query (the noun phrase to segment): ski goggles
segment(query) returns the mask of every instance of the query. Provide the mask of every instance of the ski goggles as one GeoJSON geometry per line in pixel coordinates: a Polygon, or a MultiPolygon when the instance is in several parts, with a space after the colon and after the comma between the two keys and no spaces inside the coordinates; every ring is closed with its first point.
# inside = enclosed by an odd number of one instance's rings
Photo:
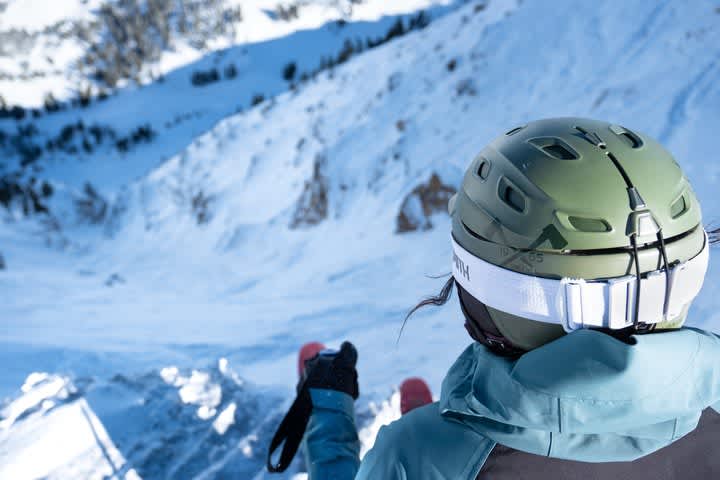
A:
{"type": "Polygon", "coordinates": [[[676,318],[687,308],[701,290],[709,263],[709,241],[706,233],[702,250],[690,260],[640,275],[640,282],[634,274],[602,280],[588,280],[573,278],[553,279],[529,275],[509,270],[485,261],[471,254],[452,238],[453,254],[453,277],[473,297],[493,308],[516,316],[542,322],[562,325],[566,332],[587,328],[604,328],[617,330],[640,324],[655,324],[676,318]]]}

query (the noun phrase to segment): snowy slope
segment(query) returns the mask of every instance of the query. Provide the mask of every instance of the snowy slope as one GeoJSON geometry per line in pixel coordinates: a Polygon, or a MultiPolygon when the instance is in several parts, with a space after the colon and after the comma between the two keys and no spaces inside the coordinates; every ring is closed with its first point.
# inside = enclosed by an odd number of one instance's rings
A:
{"type": "MultiPolygon", "coordinates": [[[[4,418],[2,422],[3,437],[0,442],[0,474],[4,478],[104,478],[112,475],[127,462],[114,446],[106,430],[84,398],[78,397],[78,389],[66,378],[41,374],[35,374],[29,376],[22,388],[23,396],[6,406],[2,413],[4,418]],[[42,458],[42,463],[35,460],[42,458]]],[[[130,480],[138,477],[134,470],[126,468],[123,477],[130,480]]]]}
{"type": "MultiPolygon", "coordinates": [[[[0,3],[0,93],[8,104],[29,107],[41,107],[46,94],[51,93],[59,100],[72,98],[89,85],[103,86],[88,77],[90,66],[84,65],[81,69],[82,57],[102,34],[98,24],[100,8],[105,4],[115,4],[117,0],[67,0],[59,1],[37,0],[7,0],[0,3]]],[[[216,3],[229,10],[238,9],[242,15],[225,26],[226,32],[220,36],[208,32],[206,45],[201,47],[191,41],[189,34],[174,33],[172,44],[160,58],[145,65],[140,80],[144,83],[198,60],[207,54],[241,44],[252,44],[284,37],[299,31],[317,29],[328,23],[340,20],[347,22],[374,22],[383,17],[401,15],[420,10],[451,5],[454,0],[406,0],[387,2],[372,0],[354,4],[348,0],[306,0],[286,2],[271,0],[217,0],[216,3]],[[298,5],[295,15],[288,18],[277,18],[276,11],[278,5],[298,5]]],[[[189,4],[193,0],[182,0],[189,4]]]]}
{"type": "MultiPolygon", "coordinates": [[[[249,384],[240,378],[225,359],[221,358],[215,365],[207,369],[184,371],[172,366],[138,375],[117,374],[105,380],[88,377],[71,378],[37,373],[30,374],[21,388],[23,395],[3,407],[0,428],[0,478],[46,478],[55,479],[78,478],[120,478],[128,480],[143,478],[254,478],[264,468],[266,447],[290,402],[282,392],[249,384]]],[[[380,426],[399,417],[399,394],[395,393],[387,400],[362,407],[357,414],[364,454],[372,444],[380,426]]],[[[302,466],[299,459],[285,475],[272,478],[292,478],[302,466]]]]}
{"type": "MultiPolygon", "coordinates": [[[[0,117],[0,154],[5,158],[0,163],[0,181],[4,175],[21,178],[21,186],[33,178],[48,181],[58,190],[72,196],[81,196],[84,185],[89,182],[94,190],[107,197],[114,195],[120,187],[144,175],[152,168],[188,146],[192,139],[209,130],[221,119],[246,109],[258,102],[272,103],[273,97],[308,82],[328,59],[336,59],[350,43],[354,56],[360,53],[356,45],[386,37],[398,20],[407,25],[420,13],[413,8],[423,7],[428,19],[440,17],[458,6],[454,3],[434,0],[409,0],[389,4],[375,1],[354,5],[351,18],[340,23],[338,9],[311,2],[301,8],[298,18],[289,21],[273,20],[263,2],[243,4],[243,25],[253,29],[231,46],[216,45],[214,50],[207,52],[179,47],[165,56],[154,73],[161,76],[157,82],[141,87],[129,85],[105,97],[98,97],[94,87],[87,105],[80,104],[75,92],[64,102],[66,95],[57,94],[52,111],[34,109],[23,111],[21,120],[0,117]],[[284,78],[287,65],[293,65],[296,70],[292,78],[284,78]]],[[[54,63],[74,49],[62,43],[52,46],[60,51],[42,52],[29,49],[11,56],[0,56],[0,71],[3,62],[24,65],[23,54],[35,59],[53,58],[54,63]]],[[[26,88],[41,103],[46,92],[34,79],[0,84],[0,94],[7,100],[26,88]]],[[[77,89],[88,83],[87,73],[73,70],[72,75],[81,77],[77,89]]],[[[37,81],[63,84],[50,77],[38,77],[37,81]]],[[[74,218],[61,218],[66,223],[74,218]]]]}
{"type": "MultiPolygon", "coordinates": [[[[718,162],[713,155],[720,108],[720,32],[715,3],[700,1],[689,7],[672,2],[552,2],[552,16],[546,2],[492,0],[484,8],[472,3],[418,31],[366,52],[297,89],[223,121],[134,183],[117,171],[105,184],[123,186],[108,207],[112,212],[100,229],[63,225],[64,250],[44,248],[45,239],[58,246],[58,237],[28,220],[0,229],[0,244],[9,268],[0,273],[1,359],[9,365],[0,394],[27,403],[27,393],[16,390],[33,370],[70,378],[105,429],[123,463],[143,478],[161,478],[180,465],[195,465],[212,478],[224,468],[262,468],[258,460],[225,464],[213,456],[156,470],[125,438],[129,432],[150,432],[144,420],[115,430],[105,409],[126,412],[123,400],[92,403],[90,391],[104,388],[118,371],[127,378],[144,378],[141,393],[153,385],[167,389],[161,408],[183,399],[164,382],[161,372],[215,371],[220,358],[226,358],[266,410],[281,409],[292,393],[294,356],[298,345],[313,338],[334,345],[349,337],[360,350],[361,411],[369,411],[369,403],[387,399],[395,385],[408,375],[424,375],[437,393],[444,372],[468,341],[455,303],[414,316],[396,347],[396,340],[404,312],[422,295],[438,290],[442,281],[424,277],[449,272],[448,218],[440,212],[432,218],[433,230],[396,235],[397,217],[406,196],[436,172],[445,184],[457,185],[472,156],[494,136],[534,118],[561,115],[591,116],[611,120],[657,137],[673,151],[701,197],[707,222],[718,221],[718,162]],[[92,377],[94,386],[81,390],[77,378],[92,377]]],[[[720,330],[717,289],[720,267],[713,257],[708,282],[691,313],[691,324],[720,330]]],[[[184,442],[196,424],[210,432],[230,400],[223,395],[220,403],[198,416],[198,406],[187,406],[190,420],[159,422],[184,442]]],[[[51,436],[51,419],[35,416],[14,420],[0,441],[0,452],[11,456],[21,448],[25,421],[51,436]]],[[[92,159],[69,174],[60,166],[46,170],[49,177],[103,176],[92,159]]],[[[239,456],[245,445],[240,435],[218,445],[239,456]]],[[[202,120],[192,120],[178,136],[188,139],[202,120]]],[[[227,388],[238,409],[253,402],[227,388]]],[[[126,119],[120,100],[105,113],[126,119]]],[[[173,83],[170,79],[149,87],[159,95],[173,83]]],[[[389,406],[380,417],[393,415],[389,406]]]]}
{"type": "Polygon", "coordinates": [[[60,22],[73,20],[86,21],[92,17],[92,12],[98,8],[103,3],[99,0],[66,0],[62,2],[47,2],[43,0],[7,0],[2,2],[3,6],[0,10],[0,26],[5,30],[14,29],[30,31],[38,31],[51,26],[60,22]]]}

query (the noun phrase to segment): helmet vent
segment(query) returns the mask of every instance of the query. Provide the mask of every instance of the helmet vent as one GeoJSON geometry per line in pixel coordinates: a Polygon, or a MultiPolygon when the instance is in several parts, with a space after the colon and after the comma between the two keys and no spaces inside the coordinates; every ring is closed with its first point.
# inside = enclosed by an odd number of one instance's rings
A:
{"type": "Polygon", "coordinates": [[[670,211],[671,218],[675,219],[683,215],[688,210],[687,203],[685,199],[685,195],[684,194],[672,203],[671,208],[671,213],[670,211]]]}
{"type": "Polygon", "coordinates": [[[477,174],[482,180],[486,180],[488,178],[490,171],[490,164],[488,160],[484,159],[482,159],[480,165],[479,165],[477,170],[477,174]]]}
{"type": "Polygon", "coordinates": [[[565,160],[571,160],[578,159],[571,152],[559,144],[550,145],[542,148],[543,150],[550,155],[558,159],[565,160]]]}
{"type": "Polygon", "coordinates": [[[594,219],[575,216],[569,216],[568,220],[572,226],[577,230],[583,232],[595,233],[611,231],[611,227],[607,221],[600,219],[594,219]]]}
{"type": "Polygon", "coordinates": [[[578,160],[580,157],[572,148],[559,138],[547,137],[542,137],[540,138],[534,138],[529,140],[529,143],[550,157],[561,160],[578,160]]]}
{"type": "Polygon", "coordinates": [[[525,211],[526,205],[525,196],[517,189],[513,186],[503,177],[499,184],[499,195],[501,200],[515,211],[522,213],[525,211]]]}
{"type": "Polygon", "coordinates": [[[629,132],[625,132],[620,135],[620,137],[630,146],[634,149],[639,148],[642,144],[642,143],[638,137],[633,134],[629,132]]]}
{"type": "Polygon", "coordinates": [[[610,128],[611,131],[617,135],[629,146],[634,149],[642,147],[643,143],[641,139],[638,135],[631,131],[621,126],[616,125],[612,125],[610,128]]]}
{"type": "Polygon", "coordinates": [[[520,126],[515,128],[514,128],[505,133],[506,136],[510,136],[513,135],[521,130],[525,128],[525,126],[520,126]]]}

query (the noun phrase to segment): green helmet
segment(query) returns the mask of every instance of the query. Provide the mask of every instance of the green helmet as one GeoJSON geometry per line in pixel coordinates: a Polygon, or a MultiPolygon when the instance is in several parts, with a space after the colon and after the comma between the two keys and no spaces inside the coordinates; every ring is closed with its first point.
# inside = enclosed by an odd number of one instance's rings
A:
{"type": "Polygon", "coordinates": [[[494,140],[473,160],[456,195],[450,201],[454,255],[453,275],[460,291],[461,304],[475,334],[508,350],[530,350],[577,328],[599,328],[632,332],[682,326],[691,301],[698,293],[706,271],[708,241],[702,225],[700,206],[689,182],[670,153],[652,138],[621,126],[600,121],[577,118],[556,118],[536,121],[511,130],[494,140]]]}

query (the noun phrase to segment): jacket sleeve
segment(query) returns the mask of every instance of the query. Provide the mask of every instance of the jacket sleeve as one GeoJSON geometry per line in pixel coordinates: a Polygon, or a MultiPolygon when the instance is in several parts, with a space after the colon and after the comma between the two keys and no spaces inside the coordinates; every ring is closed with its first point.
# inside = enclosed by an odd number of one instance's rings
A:
{"type": "Polygon", "coordinates": [[[354,480],[360,463],[359,458],[360,445],[355,425],[353,399],[347,394],[333,390],[319,389],[310,389],[313,411],[306,431],[303,447],[310,480],[354,480]]]}

